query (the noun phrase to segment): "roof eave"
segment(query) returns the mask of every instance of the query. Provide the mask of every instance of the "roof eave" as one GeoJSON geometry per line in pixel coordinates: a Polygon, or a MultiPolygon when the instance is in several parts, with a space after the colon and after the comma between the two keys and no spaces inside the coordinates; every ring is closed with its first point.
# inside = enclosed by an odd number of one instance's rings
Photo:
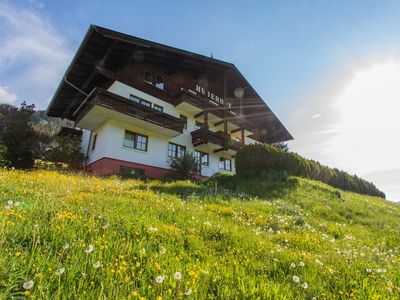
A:
{"type": "Polygon", "coordinates": [[[46,110],[46,114],[50,116],[52,116],[50,110],[50,109],[53,105],[65,81],[65,79],[68,75],[84,48],[91,35],[94,33],[96,26],[92,24],[91,23],[87,31],[74,56],[67,69],[63,75],[59,84],[48,106],[46,110]]]}

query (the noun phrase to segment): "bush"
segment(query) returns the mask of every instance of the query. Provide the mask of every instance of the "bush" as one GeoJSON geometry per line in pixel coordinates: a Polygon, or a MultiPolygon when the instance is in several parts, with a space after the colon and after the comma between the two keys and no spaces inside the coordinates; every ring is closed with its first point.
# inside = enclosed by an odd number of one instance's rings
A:
{"type": "Polygon", "coordinates": [[[279,174],[298,176],[320,181],[340,189],[385,198],[385,194],[376,188],[373,184],[358,177],[337,169],[333,169],[322,165],[315,161],[306,159],[295,153],[287,152],[280,150],[275,147],[258,144],[253,145],[248,145],[242,148],[236,155],[236,169],[238,176],[252,177],[259,176],[267,171],[270,173],[271,171],[280,172],[279,174]]]}
{"type": "Polygon", "coordinates": [[[10,163],[7,159],[7,153],[8,151],[6,146],[2,144],[0,144],[0,167],[7,167],[11,164],[10,163]]]}
{"type": "Polygon", "coordinates": [[[77,170],[82,169],[84,160],[84,155],[81,150],[81,138],[77,136],[68,135],[66,136],[58,136],[56,139],[56,146],[52,146],[45,154],[45,160],[56,163],[67,164],[70,169],[77,170]]]}
{"type": "Polygon", "coordinates": [[[171,157],[168,162],[168,163],[172,170],[172,176],[177,179],[190,179],[193,177],[193,173],[198,172],[199,168],[199,164],[198,162],[192,153],[186,153],[182,156],[176,157],[171,157]]]}

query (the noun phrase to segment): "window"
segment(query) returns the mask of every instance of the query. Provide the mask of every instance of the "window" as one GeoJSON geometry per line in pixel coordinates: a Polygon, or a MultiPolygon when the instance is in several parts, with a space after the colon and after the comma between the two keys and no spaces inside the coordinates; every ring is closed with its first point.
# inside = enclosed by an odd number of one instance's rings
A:
{"type": "Polygon", "coordinates": [[[119,171],[118,175],[123,178],[139,178],[144,176],[145,170],[143,169],[133,168],[125,167],[121,166],[119,171]]]}
{"type": "Polygon", "coordinates": [[[231,171],[232,169],[231,161],[230,159],[226,159],[221,157],[220,160],[220,169],[228,171],[231,171]]]}
{"type": "Polygon", "coordinates": [[[156,76],[155,86],[159,89],[163,90],[165,89],[165,85],[163,76],[159,75],[156,76]]]}
{"type": "Polygon", "coordinates": [[[140,134],[125,130],[125,134],[123,144],[124,147],[135,149],[143,151],[147,151],[148,141],[148,137],[140,134]]]}
{"type": "Polygon", "coordinates": [[[168,156],[171,157],[181,157],[185,154],[186,150],[186,147],[184,146],[178,145],[173,143],[169,143],[168,148],[168,156]]]}
{"type": "Polygon", "coordinates": [[[180,119],[184,121],[185,122],[184,127],[184,129],[187,129],[187,117],[183,115],[180,115],[180,119]]]}
{"type": "Polygon", "coordinates": [[[140,104],[141,99],[136,97],[137,96],[131,95],[133,94],[130,94],[129,99],[136,103],[139,103],[140,104]]]}
{"type": "Polygon", "coordinates": [[[151,107],[151,102],[141,99],[140,105],[141,104],[147,107],[151,107]]]}
{"type": "Polygon", "coordinates": [[[200,166],[208,166],[209,164],[209,155],[210,154],[199,151],[196,150],[194,154],[195,157],[200,166]]]}
{"type": "Polygon", "coordinates": [[[151,71],[147,70],[145,70],[143,78],[144,81],[148,83],[153,84],[153,75],[151,71]]]}
{"type": "Polygon", "coordinates": [[[163,107],[156,104],[154,104],[153,106],[153,110],[154,109],[158,111],[163,112],[163,107]]]}
{"type": "Polygon", "coordinates": [[[94,151],[96,146],[97,139],[97,135],[96,132],[93,136],[92,147],[91,146],[91,151],[94,151]]]}
{"type": "Polygon", "coordinates": [[[148,101],[137,97],[134,95],[130,94],[129,99],[136,103],[143,105],[147,107],[151,107],[151,102],[148,101]]]}

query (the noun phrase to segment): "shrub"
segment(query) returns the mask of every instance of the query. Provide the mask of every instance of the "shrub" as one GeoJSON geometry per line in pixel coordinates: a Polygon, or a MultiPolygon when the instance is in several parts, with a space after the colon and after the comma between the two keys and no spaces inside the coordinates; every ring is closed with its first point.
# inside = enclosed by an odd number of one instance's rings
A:
{"type": "Polygon", "coordinates": [[[78,170],[83,167],[84,155],[81,150],[81,138],[77,136],[72,136],[66,135],[68,136],[58,136],[56,139],[56,145],[51,147],[45,154],[46,160],[57,163],[63,163],[68,165],[70,169],[78,170]]]}
{"type": "Polygon", "coordinates": [[[7,167],[11,164],[10,163],[7,159],[7,153],[8,151],[6,146],[2,144],[0,144],[0,167],[7,167]]]}
{"type": "Polygon", "coordinates": [[[193,177],[193,173],[198,172],[199,168],[199,166],[198,162],[195,157],[192,153],[187,153],[187,152],[182,156],[169,158],[168,164],[172,170],[172,174],[171,175],[177,179],[190,179],[193,177]]]}
{"type": "Polygon", "coordinates": [[[358,177],[337,169],[333,169],[322,165],[315,161],[306,159],[295,153],[286,152],[274,147],[266,145],[257,144],[243,147],[236,155],[236,171],[239,176],[252,177],[259,176],[267,171],[269,173],[273,171],[283,174],[298,176],[320,181],[340,189],[385,198],[385,194],[376,188],[373,184],[358,177]]]}

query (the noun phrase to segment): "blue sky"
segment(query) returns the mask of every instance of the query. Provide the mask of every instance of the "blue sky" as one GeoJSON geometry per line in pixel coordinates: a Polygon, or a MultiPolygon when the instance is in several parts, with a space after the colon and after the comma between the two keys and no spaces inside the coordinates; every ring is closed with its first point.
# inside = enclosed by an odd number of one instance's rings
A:
{"type": "MultiPolygon", "coordinates": [[[[365,103],[354,100],[359,94],[355,87],[370,87],[376,84],[365,84],[371,73],[384,79],[387,73],[397,79],[397,68],[400,64],[400,1],[165,1],[60,1],[28,0],[0,1],[0,100],[17,104],[24,100],[35,103],[41,109],[46,107],[60,79],[90,24],[97,24],[108,28],[195,52],[231,62],[235,64],[295,137],[295,141],[290,143],[291,149],[305,156],[365,177],[373,181],[388,194],[391,199],[400,200],[400,161],[396,154],[400,152],[400,146],[397,140],[400,132],[392,128],[400,125],[391,113],[400,106],[394,99],[397,92],[395,85],[391,95],[365,103]],[[357,115],[359,105],[369,107],[380,105],[385,106],[378,119],[373,110],[363,110],[363,117],[354,123],[349,111],[357,115]],[[379,131],[372,127],[372,119],[379,125],[379,131]],[[381,148],[387,143],[392,145],[390,150],[381,148]]],[[[385,79],[378,88],[388,90],[385,84],[389,81],[385,79]]],[[[366,91],[367,95],[376,94],[366,91]]]]}

